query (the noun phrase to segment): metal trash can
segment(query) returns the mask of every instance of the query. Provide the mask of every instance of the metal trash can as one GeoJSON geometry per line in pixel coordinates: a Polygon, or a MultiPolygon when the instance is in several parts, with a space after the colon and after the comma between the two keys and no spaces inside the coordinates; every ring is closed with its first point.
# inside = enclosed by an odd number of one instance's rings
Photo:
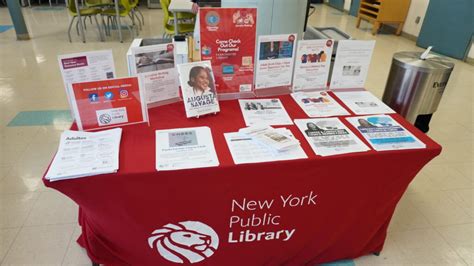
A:
{"type": "Polygon", "coordinates": [[[422,131],[426,133],[429,129],[429,123],[433,114],[437,109],[451,73],[455,65],[445,57],[429,54],[430,47],[426,52],[398,52],[394,54],[391,67],[383,96],[383,101],[398,113],[405,117],[409,121],[422,131]]]}

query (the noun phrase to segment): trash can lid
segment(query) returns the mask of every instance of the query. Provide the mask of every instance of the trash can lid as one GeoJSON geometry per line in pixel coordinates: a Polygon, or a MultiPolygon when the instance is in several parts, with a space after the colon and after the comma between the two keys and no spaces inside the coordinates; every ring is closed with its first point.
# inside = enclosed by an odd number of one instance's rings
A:
{"type": "Polygon", "coordinates": [[[432,54],[428,54],[425,60],[420,58],[422,52],[404,52],[398,52],[394,54],[393,58],[395,63],[403,67],[430,70],[443,70],[450,71],[454,68],[454,64],[447,58],[432,54]]]}

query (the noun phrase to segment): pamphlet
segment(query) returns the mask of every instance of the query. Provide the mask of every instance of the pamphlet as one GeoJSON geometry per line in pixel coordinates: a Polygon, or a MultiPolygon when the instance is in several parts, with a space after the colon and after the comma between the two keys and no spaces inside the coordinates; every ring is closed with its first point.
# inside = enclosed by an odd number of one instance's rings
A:
{"type": "Polygon", "coordinates": [[[183,98],[187,117],[198,117],[206,114],[215,113],[220,111],[216,93],[214,77],[211,67],[211,63],[208,61],[203,61],[199,62],[196,62],[177,65],[183,98]]]}
{"type": "Polygon", "coordinates": [[[353,133],[337,118],[321,118],[317,119],[296,119],[295,123],[303,134],[315,153],[318,155],[325,156],[342,154],[369,151],[370,149],[353,133]]]}
{"type": "Polygon", "coordinates": [[[335,92],[335,95],[355,114],[360,115],[377,114],[392,113],[396,113],[391,108],[386,105],[375,96],[368,91],[355,91],[351,92],[335,92]]]}
{"type": "MultiPolygon", "coordinates": [[[[282,151],[278,151],[268,146],[248,135],[237,132],[233,133],[225,133],[224,135],[228,146],[235,164],[255,163],[287,160],[302,159],[307,158],[307,156],[300,145],[282,151]]],[[[288,129],[282,128],[277,128],[276,131],[280,134],[295,138],[288,129]]]]}
{"type": "Polygon", "coordinates": [[[330,39],[328,40],[299,40],[297,46],[295,68],[293,78],[293,91],[310,90],[318,89],[323,90],[328,87],[327,86],[334,41],[330,39]]]}
{"type": "Polygon", "coordinates": [[[287,150],[300,145],[299,141],[293,137],[286,135],[280,131],[269,126],[253,126],[251,127],[243,128],[239,130],[239,132],[251,137],[256,140],[266,145],[271,148],[275,149],[279,151],[287,150]]]}
{"type": "Polygon", "coordinates": [[[114,129],[97,132],[65,131],[62,133],[58,150],[48,171],[45,178],[51,181],[69,179],[102,174],[113,173],[117,172],[119,165],[119,149],[122,131],[121,127],[114,129]]]}
{"type": "Polygon", "coordinates": [[[331,90],[351,88],[364,88],[372,55],[373,50],[375,46],[375,40],[339,40],[337,50],[334,66],[332,72],[331,82],[330,86],[331,90]]]}
{"type": "Polygon", "coordinates": [[[261,89],[285,86],[291,86],[293,68],[295,53],[295,46],[297,34],[283,34],[281,35],[262,35],[258,37],[258,58],[256,72],[256,82],[255,80],[256,89],[261,89]]]}
{"type": "Polygon", "coordinates": [[[201,56],[201,60],[209,60],[211,61],[216,83],[216,90],[220,97],[228,98],[237,97],[242,93],[252,93],[253,89],[255,53],[256,32],[257,20],[257,8],[200,8],[199,12],[201,56]]]}
{"type": "Polygon", "coordinates": [[[218,158],[214,146],[214,145],[210,127],[196,127],[192,128],[184,128],[164,130],[156,130],[156,167],[157,171],[171,170],[188,169],[210,167],[219,165],[218,158]]]}
{"type": "Polygon", "coordinates": [[[171,43],[163,44],[137,47],[132,48],[132,52],[134,60],[132,67],[133,74],[138,76],[141,87],[144,89],[145,93],[146,103],[150,105],[164,101],[179,98],[179,87],[177,70],[175,69],[173,48],[175,46],[171,43]]]}
{"type": "Polygon", "coordinates": [[[391,150],[414,149],[424,148],[427,146],[419,140],[412,134],[404,128],[401,125],[388,115],[377,115],[373,116],[368,116],[352,117],[346,118],[349,122],[361,132],[363,136],[375,150],[380,151],[391,150]]]}
{"type": "Polygon", "coordinates": [[[291,95],[293,98],[309,117],[323,117],[338,116],[349,115],[349,112],[335,101],[327,92],[322,91],[320,92],[300,92],[292,93],[291,95]]]}
{"type": "Polygon", "coordinates": [[[141,90],[136,77],[131,77],[127,78],[121,78],[88,82],[78,83],[72,84],[72,88],[70,88],[70,92],[73,114],[79,130],[89,130],[137,123],[148,122],[148,114],[144,98],[144,94],[141,90]]]}
{"type": "Polygon", "coordinates": [[[293,123],[290,117],[286,111],[283,105],[279,99],[251,99],[249,100],[239,100],[239,104],[244,117],[245,122],[247,126],[260,125],[289,125],[293,123]]]}

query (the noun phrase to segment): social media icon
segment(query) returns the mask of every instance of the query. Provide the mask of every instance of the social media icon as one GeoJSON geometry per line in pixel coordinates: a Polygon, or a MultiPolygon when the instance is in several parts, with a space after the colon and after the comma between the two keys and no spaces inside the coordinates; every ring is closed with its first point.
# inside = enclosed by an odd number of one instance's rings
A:
{"type": "Polygon", "coordinates": [[[88,99],[89,97],[90,102],[97,102],[99,99],[99,97],[97,93],[91,93],[93,94],[89,94],[88,99]]]}
{"type": "Polygon", "coordinates": [[[120,90],[119,95],[120,93],[120,98],[127,98],[129,94],[128,95],[128,91],[123,89],[124,90],[120,90]]]}
{"type": "Polygon", "coordinates": [[[112,92],[110,91],[107,92],[106,91],[104,95],[106,99],[109,100],[113,99],[114,96],[112,92]]]}

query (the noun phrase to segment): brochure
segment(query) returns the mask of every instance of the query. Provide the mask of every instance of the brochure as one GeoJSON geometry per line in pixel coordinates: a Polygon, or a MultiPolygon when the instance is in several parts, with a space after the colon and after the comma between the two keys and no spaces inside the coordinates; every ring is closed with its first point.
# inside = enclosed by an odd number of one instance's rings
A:
{"type": "Polygon", "coordinates": [[[321,118],[317,119],[296,119],[295,123],[303,134],[315,153],[318,155],[325,156],[342,154],[369,151],[370,149],[353,133],[337,118],[321,118]]]}
{"type": "MultiPolygon", "coordinates": [[[[74,83],[102,80],[116,78],[113,55],[111,50],[103,50],[101,51],[95,51],[71,54],[59,55],[58,60],[68,100],[71,98],[69,94],[71,85],[74,83]]],[[[73,104],[69,101],[70,107],[73,104]]]]}
{"type": "Polygon", "coordinates": [[[132,52],[134,63],[132,66],[132,71],[133,75],[137,75],[141,86],[145,92],[146,103],[150,105],[173,99],[179,99],[179,88],[177,70],[175,69],[174,56],[173,50],[175,46],[171,43],[163,44],[137,47],[132,48],[132,52]]]}
{"type": "MultiPolygon", "coordinates": [[[[294,146],[293,148],[280,151],[276,151],[275,149],[268,146],[248,135],[237,132],[233,133],[225,133],[224,135],[228,146],[235,164],[256,163],[288,160],[301,159],[307,158],[307,156],[300,145],[294,146]]],[[[275,129],[278,133],[284,135],[294,138],[290,130],[283,128],[275,129]]]]}
{"type": "Polygon", "coordinates": [[[77,83],[72,84],[70,92],[73,114],[79,130],[89,130],[137,123],[148,122],[148,114],[144,98],[144,94],[141,90],[136,77],[131,77],[127,78],[121,78],[97,81],[77,83]]]}
{"type": "Polygon", "coordinates": [[[297,34],[283,34],[281,35],[262,35],[258,37],[258,53],[257,51],[258,58],[256,72],[256,79],[255,83],[256,89],[261,89],[285,86],[291,86],[293,68],[295,53],[295,46],[297,34]]]}
{"type": "Polygon", "coordinates": [[[337,103],[327,92],[298,92],[296,93],[292,93],[291,95],[293,98],[309,117],[323,117],[338,116],[349,115],[348,111],[337,103]]]}
{"type": "Polygon", "coordinates": [[[208,61],[203,61],[199,62],[196,62],[177,65],[183,98],[187,117],[198,117],[206,114],[215,113],[220,111],[216,93],[214,77],[211,67],[211,63],[208,61]]]}
{"type": "Polygon", "coordinates": [[[156,167],[157,171],[171,170],[188,169],[218,166],[219,164],[218,158],[214,146],[214,145],[210,127],[196,127],[192,128],[184,128],[164,130],[156,130],[156,167]]]}
{"type": "Polygon", "coordinates": [[[323,90],[327,88],[328,79],[334,42],[334,41],[330,39],[328,40],[299,40],[297,46],[295,68],[293,78],[293,85],[292,87],[294,92],[304,90],[312,90],[316,89],[323,90]]]}
{"type": "Polygon", "coordinates": [[[289,125],[293,123],[290,117],[279,99],[253,99],[249,100],[239,100],[239,104],[246,124],[247,126],[260,125],[289,125]]]}
{"type": "Polygon", "coordinates": [[[239,132],[251,137],[256,140],[266,145],[271,148],[275,149],[279,151],[287,150],[300,145],[299,141],[293,137],[288,136],[273,128],[269,126],[253,126],[251,127],[243,128],[239,130],[239,132]]]}
{"type": "Polygon", "coordinates": [[[114,129],[97,132],[65,131],[62,133],[58,150],[47,172],[45,178],[51,181],[55,181],[109,173],[115,173],[119,168],[119,149],[122,131],[121,127],[114,129]]]}
{"type": "Polygon", "coordinates": [[[360,115],[375,114],[392,113],[396,113],[391,108],[386,105],[375,96],[368,91],[356,91],[352,92],[335,92],[334,94],[355,114],[360,115]]]}
{"type": "Polygon", "coordinates": [[[372,55],[373,50],[375,46],[375,41],[373,40],[365,41],[367,40],[340,40],[338,44],[335,62],[333,67],[330,88],[333,90],[349,88],[364,88],[372,55]]]}
{"type": "Polygon", "coordinates": [[[216,83],[216,90],[220,97],[229,98],[235,98],[244,93],[252,93],[253,89],[256,33],[257,19],[257,8],[200,8],[199,13],[200,43],[201,59],[211,61],[216,83]]]}
{"type": "Polygon", "coordinates": [[[361,132],[363,136],[375,150],[380,151],[391,150],[414,149],[424,148],[427,146],[419,140],[412,134],[404,128],[401,125],[388,115],[376,115],[374,116],[363,116],[346,118],[349,122],[361,132]]]}

